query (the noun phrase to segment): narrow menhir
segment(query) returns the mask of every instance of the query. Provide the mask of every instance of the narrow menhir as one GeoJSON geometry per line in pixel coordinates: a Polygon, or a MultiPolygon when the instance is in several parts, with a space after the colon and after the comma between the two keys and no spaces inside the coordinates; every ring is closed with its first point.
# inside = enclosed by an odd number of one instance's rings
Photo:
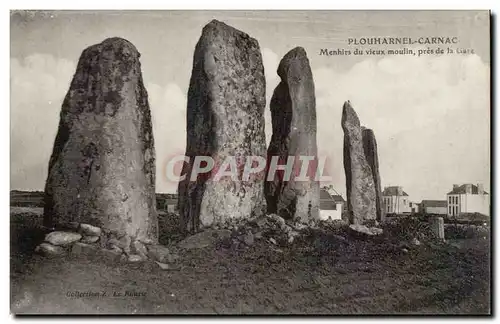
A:
{"type": "Polygon", "coordinates": [[[59,127],[50,161],[45,190],[44,222],[46,226],[63,225],[70,222],[86,223],[100,227],[119,237],[126,235],[134,239],[157,241],[158,229],[155,201],[155,153],[150,110],[146,91],[141,74],[140,55],[135,46],[125,39],[117,38],[109,38],[100,43],[86,48],[81,55],[72,82],[62,105],[59,127]]]}
{"type": "Polygon", "coordinates": [[[317,160],[317,141],[316,137],[317,129],[315,93],[314,82],[306,51],[301,47],[296,47],[287,53],[280,62],[277,72],[281,79],[273,94],[270,106],[272,118],[273,133],[268,150],[268,167],[265,188],[266,199],[269,213],[275,213],[287,219],[299,218],[305,220],[318,218],[319,210],[319,183],[316,178],[317,160]],[[293,158],[293,168],[289,176],[283,172],[273,172],[272,166],[272,157],[278,157],[281,165],[292,162],[289,158],[293,158]],[[305,160],[309,161],[308,168],[306,168],[305,160]],[[302,169],[308,171],[301,174],[302,169]]]}
{"type": "Polygon", "coordinates": [[[202,34],[195,48],[192,72],[188,94],[187,119],[187,141],[186,156],[190,158],[190,163],[184,163],[182,174],[187,176],[179,184],[179,209],[181,217],[181,230],[189,232],[197,232],[201,227],[223,222],[231,218],[247,218],[260,215],[265,212],[265,201],[263,191],[264,174],[254,176],[243,182],[241,171],[247,158],[254,156],[265,158],[264,112],[265,106],[265,82],[262,58],[258,42],[245,33],[214,19],[203,28],[202,34]],[[213,173],[196,174],[191,179],[196,156],[208,156],[214,160],[213,173]],[[227,157],[235,157],[238,177],[224,176],[218,179],[213,176],[220,168],[230,167],[223,164],[227,157]]]}
{"type": "Polygon", "coordinates": [[[373,130],[368,128],[362,127],[362,131],[363,145],[366,159],[371,169],[376,192],[376,219],[379,221],[383,221],[385,218],[385,211],[382,204],[382,195],[380,175],[378,154],[377,143],[373,130]]]}
{"type": "Polygon", "coordinates": [[[344,133],[344,166],[346,179],[347,199],[347,204],[349,215],[349,222],[352,224],[360,224],[367,220],[372,220],[376,219],[376,188],[372,170],[367,160],[363,143],[363,134],[359,118],[349,101],[344,103],[341,123],[344,133]]]}

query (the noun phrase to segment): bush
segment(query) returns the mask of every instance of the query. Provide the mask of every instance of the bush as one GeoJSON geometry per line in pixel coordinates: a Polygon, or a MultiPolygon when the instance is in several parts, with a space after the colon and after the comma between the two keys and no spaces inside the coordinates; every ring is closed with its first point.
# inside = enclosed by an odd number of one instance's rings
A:
{"type": "Polygon", "coordinates": [[[489,231],[488,227],[484,226],[480,226],[460,224],[456,224],[452,225],[445,225],[445,239],[466,239],[481,238],[489,235],[489,231]]]}
{"type": "Polygon", "coordinates": [[[416,237],[418,240],[429,239],[437,239],[436,235],[432,231],[429,223],[421,221],[418,217],[411,217],[405,216],[407,217],[401,217],[395,218],[388,220],[382,224],[385,236],[396,239],[401,240],[410,240],[416,237]]]}

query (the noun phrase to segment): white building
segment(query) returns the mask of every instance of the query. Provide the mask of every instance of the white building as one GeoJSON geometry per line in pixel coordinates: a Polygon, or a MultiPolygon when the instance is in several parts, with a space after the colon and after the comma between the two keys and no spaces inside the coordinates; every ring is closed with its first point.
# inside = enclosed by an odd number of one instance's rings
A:
{"type": "Polygon", "coordinates": [[[412,214],[416,214],[420,212],[421,210],[420,203],[415,202],[411,201],[409,203],[409,207],[412,214]]]}
{"type": "Polygon", "coordinates": [[[390,187],[385,187],[382,193],[383,207],[387,215],[388,214],[404,214],[411,213],[412,209],[410,206],[410,202],[409,195],[405,192],[401,186],[388,186],[390,187]]]}
{"type": "Polygon", "coordinates": [[[336,195],[329,193],[327,189],[322,188],[320,191],[320,197],[319,216],[321,220],[329,220],[327,219],[336,220],[342,220],[342,213],[345,205],[345,201],[340,195],[336,195]]]}
{"type": "Polygon", "coordinates": [[[177,194],[165,193],[157,193],[156,196],[157,205],[157,209],[166,212],[173,213],[177,212],[178,196],[177,194]]]}
{"type": "Polygon", "coordinates": [[[490,217],[490,198],[488,193],[484,191],[484,188],[482,184],[475,185],[471,184],[464,184],[460,186],[455,184],[453,186],[453,190],[447,194],[447,215],[451,217],[459,216],[462,214],[466,214],[479,213],[490,217]]]}

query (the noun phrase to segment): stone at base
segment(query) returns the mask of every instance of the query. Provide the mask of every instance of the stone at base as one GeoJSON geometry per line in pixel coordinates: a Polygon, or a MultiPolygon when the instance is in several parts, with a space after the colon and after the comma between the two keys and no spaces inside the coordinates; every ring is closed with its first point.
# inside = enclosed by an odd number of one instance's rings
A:
{"type": "Polygon", "coordinates": [[[243,236],[243,242],[248,246],[252,246],[254,243],[254,235],[250,232],[243,236]]]}
{"type": "Polygon", "coordinates": [[[370,228],[364,225],[354,224],[353,224],[349,226],[350,231],[355,234],[367,236],[377,236],[382,234],[383,230],[379,228],[371,227],[370,228]]]}
{"type": "Polygon", "coordinates": [[[87,224],[80,224],[79,231],[82,234],[88,236],[100,236],[101,232],[101,228],[87,224]]]}
{"type": "Polygon", "coordinates": [[[62,247],[60,246],[56,246],[49,243],[41,243],[35,250],[35,252],[39,253],[45,256],[62,256],[66,254],[66,250],[62,247]]]}
{"type": "Polygon", "coordinates": [[[80,241],[80,242],[88,244],[95,243],[101,238],[98,236],[84,236],[80,241]]]}
{"type": "Polygon", "coordinates": [[[144,244],[154,244],[154,243],[151,239],[145,238],[143,239],[139,239],[140,242],[144,244]]]}
{"type": "Polygon", "coordinates": [[[298,235],[299,237],[299,233],[294,231],[292,231],[286,234],[288,234],[288,243],[293,243],[293,242],[298,235]]]}
{"type": "Polygon", "coordinates": [[[275,214],[269,214],[267,217],[273,221],[278,224],[279,228],[283,228],[287,225],[286,224],[285,220],[281,217],[275,214]]]}
{"type": "Polygon", "coordinates": [[[119,248],[125,252],[126,254],[130,254],[130,251],[131,239],[127,234],[119,239],[113,238],[108,240],[108,244],[111,246],[114,246],[119,248]]]}
{"type": "Polygon", "coordinates": [[[45,236],[45,241],[53,245],[58,246],[65,246],[80,240],[82,236],[80,234],[71,232],[59,231],[55,231],[50,233],[45,236]]]}
{"type": "Polygon", "coordinates": [[[176,266],[169,264],[163,263],[156,261],[155,262],[159,267],[160,269],[165,270],[177,270],[181,267],[178,266],[176,266]]]}
{"type": "Polygon", "coordinates": [[[80,224],[77,222],[69,222],[65,223],[62,223],[61,226],[63,228],[71,230],[75,230],[76,231],[79,227],[80,224]]]}
{"type": "Polygon", "coordinates": [[[140,255],[132,254],[128,256],[128,261],[131,262],[139,262],[144,260],[140,255]]]}
{"type": "Polygon", "coordinates": [[[147,247],[148,253],[148,257],[152,259],[161,263],[166,263],[170,262],[174,259],[170,251],[167,247],[160,245],[150,245],[147,247]]]}
{"type": "Polygon", "coordinates": [[[147,256],[148,252],[144,244],[138,241],[134,241],[132,245],[134,251],[132,252],[138,255],[140,255],[143,260],[147,259],[147,256]]]}

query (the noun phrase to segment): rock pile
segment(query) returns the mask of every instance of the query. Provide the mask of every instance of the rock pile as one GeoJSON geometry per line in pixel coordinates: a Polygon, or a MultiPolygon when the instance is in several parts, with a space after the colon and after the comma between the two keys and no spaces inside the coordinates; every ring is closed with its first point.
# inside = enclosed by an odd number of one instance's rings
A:
{"type": "Polygon", "coordinates": [[[142,241],[138,240],[131,241],[129,235],[119,236],[105,229],[87,224],[72,224],[74,228],[66,228],[48,233],[45,237],[44,242],[37,246],[35,251],[45,256],[54,257],[70,255],[77,256],[89,256],[87,257],[100,256],[118,262],[135,262],[151,260],[164,264],[175,263],[178,258],[177,254],[166,247],[155,243],[149,240],[142,241]]]}
{"type": "Polygon", "coordinates": [[[187,250],[204,248],[209,247],[230,249],[228,248],[245,248],[253,246],[259,241],[268,243],[279,246],[286,246],[291,244],[309,227],[304,224],[287,222],[281,217],[275,214],[271,214],[266,216],[255,217],[251,219],[231,219],[217,225],[212,228],[208,228],[196,234],[189,236],[175,245],[179,248],[187,250]]]}
{"type": "Polygon", "coordinates": [[[236,225],[231,226],[232,229],[230,237],[222,241],[221,245],[226,248],[231,247],[249,247],[254,245],[258,241],[265,241],[274,245],[281,246],[286,246],[292,244],[302,233],[302,231],[309,227],[299,222],[294,223],[285,221],[283,218],[275,214],[270,214],[268,215],[254,218],[236,225]]]}

